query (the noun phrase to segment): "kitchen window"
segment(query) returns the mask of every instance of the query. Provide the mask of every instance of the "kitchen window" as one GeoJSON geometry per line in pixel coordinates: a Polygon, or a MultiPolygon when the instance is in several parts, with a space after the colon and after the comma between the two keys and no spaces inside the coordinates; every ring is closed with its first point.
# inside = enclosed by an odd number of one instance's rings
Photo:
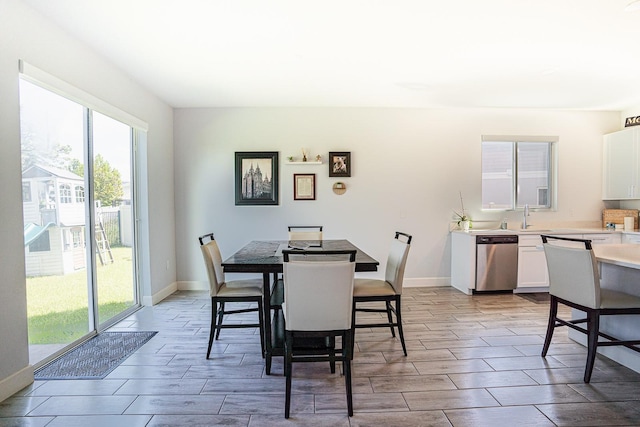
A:
{"type": "Polygon", "coordinates": [[[540,209],[553,209],[555,197],[555,148],[557,141],[557,137],[522,137],[482,136],[482,208],[486,210],[516,210],[524,207],[527,203],[531,208],[540,209]]]}

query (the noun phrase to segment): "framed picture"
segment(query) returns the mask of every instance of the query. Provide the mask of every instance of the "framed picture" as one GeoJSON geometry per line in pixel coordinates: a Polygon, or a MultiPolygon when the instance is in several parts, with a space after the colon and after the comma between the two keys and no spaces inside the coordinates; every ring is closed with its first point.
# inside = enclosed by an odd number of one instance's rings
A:
{"type": "Polygon", "coordinates": [[[329,164],[329,177],[351,177],[351,152],[330,152],[328,164],[329,164]]]}
{"type": "Polygon", "coordinates": [[[278,192],[279,185],[278,176],[278,152],[235,152],[235,205],[279,205],[278,192]]]}
{"type": "Polygon", "coordinates": [[[315,174],[294,174],[294,200],[315,200],[316,189],[315,182],[315,174]]]}

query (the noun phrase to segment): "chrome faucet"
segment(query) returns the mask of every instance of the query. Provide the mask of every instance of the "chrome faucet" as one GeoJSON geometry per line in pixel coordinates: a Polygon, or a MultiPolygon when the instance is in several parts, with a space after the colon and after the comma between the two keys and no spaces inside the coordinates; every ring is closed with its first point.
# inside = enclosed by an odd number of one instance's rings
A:
{"type": "Polygon", "coordinates": [[[524,207],[523,216],[522,229],[528,229],[526,228],[530,225],[528,224],[527,223],[527,218],[530,214],[529,213],[529,205],[527,204],[526,203],[524,207]]]}

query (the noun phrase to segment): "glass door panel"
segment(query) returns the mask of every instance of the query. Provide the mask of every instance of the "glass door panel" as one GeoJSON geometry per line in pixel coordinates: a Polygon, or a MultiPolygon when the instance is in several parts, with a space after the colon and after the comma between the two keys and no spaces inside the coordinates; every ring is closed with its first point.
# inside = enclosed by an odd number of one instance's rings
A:
{"type": "Polygon", "coordinates": [[[93,111],[92,123],[93,163],[95,213],[96,275],[98,324],[102,325],[136,304],[136,291],[134,269],[134,227],[132,205],[132,136],[131,127],[102,114],[93,111]]]}
{"type": "Polygon", "coordinates": [[[84,133],[85,111],[83,106],[22,79],[20,84],[23,206],[24,230],[24,249],[25,254],[30,362],[34,364],[81,338],[93,329],[88,301],[87,255],[85,238],[86,216],[84,192],[85,183],[83,175],[85,154],[84,133]]]}

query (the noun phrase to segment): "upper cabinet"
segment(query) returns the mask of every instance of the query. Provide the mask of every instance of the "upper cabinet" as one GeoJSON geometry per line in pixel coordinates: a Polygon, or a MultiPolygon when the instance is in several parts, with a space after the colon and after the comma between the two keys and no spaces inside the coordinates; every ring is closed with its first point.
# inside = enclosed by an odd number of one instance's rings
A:
{"type": "Polygon", "coordinates": [[[603,162],[603,200],[640,199],[640,128],[630,128],[621,131],[605,135],[604,139],[603,162]]]}

